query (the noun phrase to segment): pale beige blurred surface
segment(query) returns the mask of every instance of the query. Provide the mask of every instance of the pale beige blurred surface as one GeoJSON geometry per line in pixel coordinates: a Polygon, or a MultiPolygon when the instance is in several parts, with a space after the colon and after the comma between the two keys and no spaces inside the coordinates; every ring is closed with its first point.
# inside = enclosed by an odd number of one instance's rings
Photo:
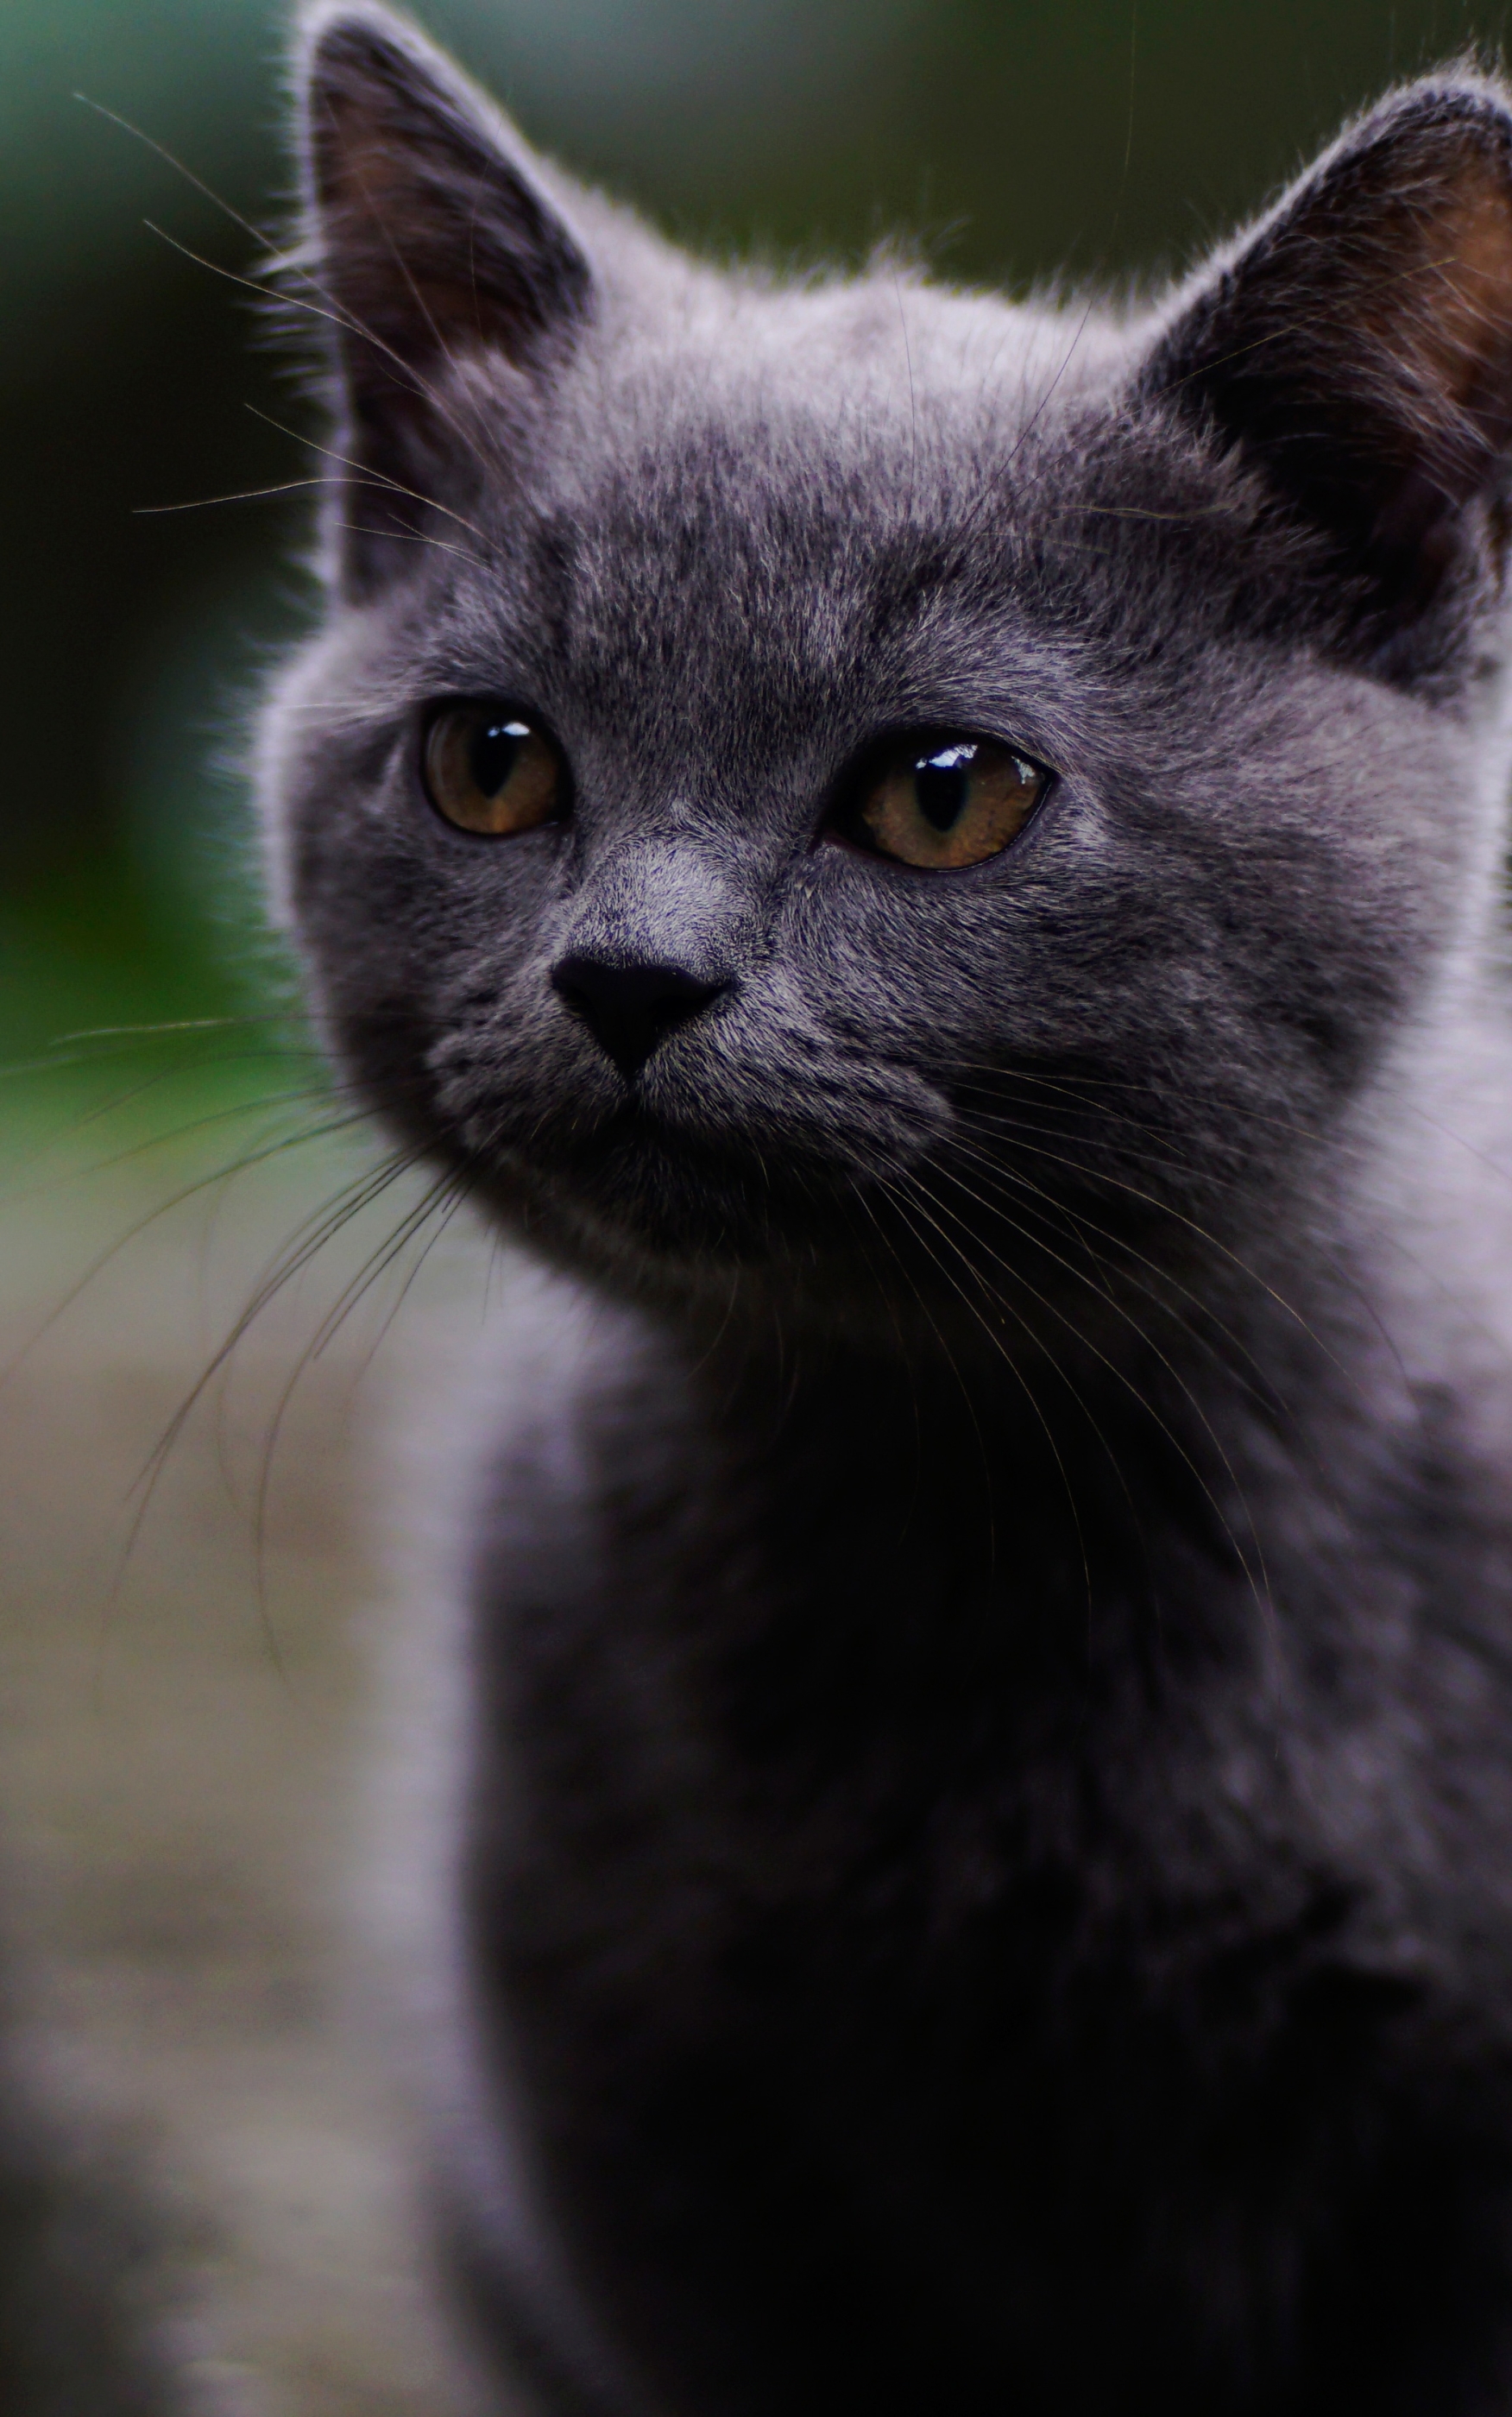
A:
{"type": "Polygon", "coordinates": [[[395,1265],[288,1397],[268,1476],[262,1551],[255,1518],[267,1436],[293,1371],[340,1289],[416,1194],[380,1204],[256,1324],[175,1441],[133,1541],[140,1473],[271,1254],[307,1212],[364,1163],[357,1146],[320,1144],[158,1217],[42,1332],[38,1330],[95,1257],[226,1149],[174,1147],[90,1174],[91,1138],[10,1178],[0,1212],[0,1807],[20,1876],[8,1889],[23,1944],[23,1997],[59,2098],[101,2136],[118,2121],[177,2228],[174,2263],[208,2407],[265,2417],[446,2417],[466,2400],[426,2263],[414,2141],[376,2026],[354,2019],[353,1877],[372,1797],[379,1628],[396,1616],[393,1581],[372,1539],[403,1520],[390,1482],[392,1433],[477,1310],[483,1254],[453,1231],[382,1333],[415,1253],[395,1265]]]}

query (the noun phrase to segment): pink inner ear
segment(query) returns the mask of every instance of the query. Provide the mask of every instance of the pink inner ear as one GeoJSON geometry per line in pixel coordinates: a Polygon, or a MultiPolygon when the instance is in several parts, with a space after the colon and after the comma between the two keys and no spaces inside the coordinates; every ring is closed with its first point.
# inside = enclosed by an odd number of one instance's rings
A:
{"type": "Polygon", "coordinates": [[[332,176],[328,205],[343,249],[357,321],[399,335],[401,348],[420,354],[496,343],[507,349],[511,327],[466,272],[466,258],[455,275],[457,244],[436,235],[419,214],[417,183],[378,138],[341,144],[340,177],[332,176]],[[415,333],[407,345],[401,332],[413,324],[415,333]]]}
{"type": "Polygon", "coordinates": [[[1512,193],[1505,176],[1489,163],[1483,163],[1435,224],[1431,256],[1426,265],[1428,308],[1422,327],[1427,367],[1453,403],[1477,416],[1489,408],[1500,418],[1512,417],[1512,193]]]}
{"type": "Polygon", "coordinates": [[[1503,448],[1512,433],[1512,181],[1499,160],[1479,152],[1463,160],[1457,182],[1427,207],[1410,192],[1392,205],[1381,241],[1391,270],[1366,284],[1356,326],[1364,346],[1394,365],[1410,390],[1410,433],[1450,489],[1473,487],[1483,474],[1486,452],[1503,448]]]}
{"type": "Polygon", "coordinates": [[[425,172],[409,153],[404,129],[387,118],[327,95],[315,132],[324,203],[344,257],[357,321],[391,336],[415,321],[415,350],[450,350],[453,342],[498,342],[507,331],[484,323],[482,298],[454,222],[429,190],[425,172]]]}
{"type": "Polygon", "coordinates": [[[323,98],[320,121],[316,127],[316,154],[322,174],[322,200],[329,206],[354,208],[365,205],[380,210],[398,196],[409,176],[400,171],[395,140],[368,114],[329,95],[323,98]]]}
{"type": "Polygon", "coordinates": [[[568,234],[462,89],[446,87],[449,70],[371,42],[360,30],[344,41],[332,38],[311,60],[309,126],[317,246],[333,299],[357,334],[370,335],[389,368],[351,359],[351,376],[390,386],[396,362],[421,369],[437,358],[491,348],[527,370],[552,331],[582,316],[592,280],[568,234]]]}
{"type": "Polygon", "coordinates": [[[481,356],[490,356],[490,457],[503,464],[538,390],[555,373],[591,312],[595,286],[589,266],[532,172],[528,155],[458,72],[419,40],[360,7],[350,17],[339,9],[321,28],[308,62],[307,112],[310,258],[327,318],[326,342],[341,445],[361,493],[340,520],[342,577],[357,594],[390,573],[395,547],[424,534],[417,523],[440,487],[474,479],[482,455],[464,391],[481,356]]]}

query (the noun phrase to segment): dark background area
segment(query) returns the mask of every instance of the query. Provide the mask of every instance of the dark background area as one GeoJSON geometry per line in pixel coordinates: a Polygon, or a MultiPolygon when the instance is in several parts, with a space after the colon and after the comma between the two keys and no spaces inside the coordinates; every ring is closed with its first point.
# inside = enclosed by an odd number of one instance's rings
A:
{"type": "MultiPolygon", "coordinates": [[[[303,476],[310,457],[253,412],[309,426],[295,378],[271,352],[251,296],[174,243],[240,277],[258,247],[152,149],[72,97],[79,91],[130,121],[256,223],[277,229],[288,167],[279,141],[283,12],[261,0],[9,0],[0,18],[0,427],[6,768],[0,789],[0,1040],[12,1056],[81,1024],[217,1012],[256,986],[249,854],[235,751],[257,666],[310,607],[298,556],[305,508],[298,497],[161,510],[303,476]]],[[[533,139],[624,193],[689,242],[785,255],[857,254],[884,232],[916,236],[945,275],[1020,288],[1060,273],[1119,281],[1177,265],[1262,199],[1349,110],[1398,77],[1504,34],[1504,11],[1434,0],[433,0],[423,19],[508,101],[533,139]]]]}

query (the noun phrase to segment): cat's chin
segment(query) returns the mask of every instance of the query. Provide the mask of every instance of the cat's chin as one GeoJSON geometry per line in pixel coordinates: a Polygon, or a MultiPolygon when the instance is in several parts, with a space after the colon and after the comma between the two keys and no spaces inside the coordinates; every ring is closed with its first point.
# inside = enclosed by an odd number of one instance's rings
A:
{"type": "Polygon", "coordinates": [[[764,1155],[756,1145],[690,1135],[635,1112],[545,1156],[510,1156],[483,1188],[511,1223],[523,1216],[537,1241],[554,1241],[566,1255],[612,1271],[643,1274],[681,1287],[740,1272],[797,1275],[854,1255],[857,1210],[843,1178],[815,1163],[797,1166],[790,1153],[764,1155]]]}

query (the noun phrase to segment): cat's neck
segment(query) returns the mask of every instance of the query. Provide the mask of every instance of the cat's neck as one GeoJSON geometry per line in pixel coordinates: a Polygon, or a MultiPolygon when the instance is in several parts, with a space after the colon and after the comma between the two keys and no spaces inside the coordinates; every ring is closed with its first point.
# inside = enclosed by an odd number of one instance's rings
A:
{"type": "MultiPolygon", "coordinates": [[[[1321,1535],[1349,1558],[1376,1550],[1384,1502],[1414,1488],[1428,1421],[1442,1425],[1485,1330],[1465,1266],[1445,1273],[1419,1263],[1399,1161],[1354,1152],[1327,1208],[1277,1224],[1291,1237],[1283,1253],[1259,1231],[1212,1254],[1203,1289],[1157,1285],[1148,1276],[1029,1321],[1005,1277],[994,1316],[990,1298],[900,1299],[868,1327],[785,1317],[775,1302],[677,1338],[701,1433],[729,1466],[756,1472],[768,1513],[809,1552],[879,1550],[878,1576],[893,1557],[950,1567],[962,1586],[1029,1586],[1043,1599],[1117,1601],[1137,1619],[1169,1595],[1175,1569],[1248,1622],[1261,1597],[1307,1593],[1321,1535]]],[[[1460,1148],[1472,1193],[1503,1179],[1460,1148]]]]}

